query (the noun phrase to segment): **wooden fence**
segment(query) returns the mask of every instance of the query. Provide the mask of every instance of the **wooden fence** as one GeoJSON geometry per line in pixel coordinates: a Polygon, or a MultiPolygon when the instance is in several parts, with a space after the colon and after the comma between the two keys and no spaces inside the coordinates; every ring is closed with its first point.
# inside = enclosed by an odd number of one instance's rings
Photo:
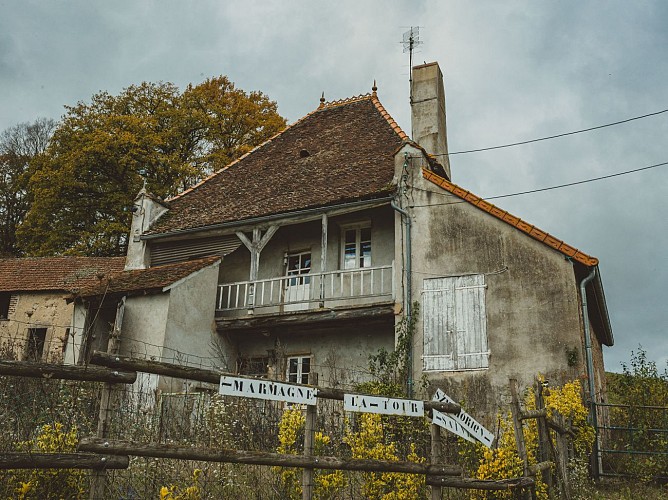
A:
{"type": "MultiPolygon", "coordinates": [[[[512,411],[516,432],[517,447],[524,464],[524,476],[512,479],[486,481],[464,477],[460,466],[442,462],[441,427],[431,423],[431,455],[429,463],[398,461],[366,460],[314,455],[315,418],[318,410],[316,405],[307,405],[303,455],[282,454],[264,451],[247,451],[235,449],[213,449],[161,443],[139,443],[110,438],[109,425],[114,404],[113,387],[135,382],[138,372],[218,385],[222,375],[237,376],[206,369],[188,367],[162,362],[95,352],[89,366],[68,366],[12,361],[0,361],[0,375],[71,380],[91,380],[106,383],[101,396],[97,436],[80,439],[78,453],[50,454],[46,457],[31,453],[0,453],[0,469],[39,468],[68,468],[93,469],[90,498],[98,498],[104,495],[107,470],[127,468],[130,457],[164,458],[281,467],[296,467],[302,469],[302,491],[304,500],[312,498],[314,483],[313,471],[317,469],[371,472],[394,472],[424,475],[432,490],[432,499],[441,498],[442,487],[488,490],[514,490],[530,499],[535,496],[535,476],[539,473],[550,487],[558,485],[564,498],[571,498],[565,464],[568,457],[568,435],[573,432],[563,423],[548,418],[542,400],[541,385],[536,386],[536,411],[522,412],[517,395],[517,383],[511,380],[512,411]],[[540,434],[539,447],[540,463],[529,467],[522,429],[522,420],[537,419],[540,434]],[[552,442],[548,428],[557,431],[556,443],[552,442]],[[551,464],[556,466],[557,479],[552,477],[551,464]]],[[[423,401],[426,414],[434,410],[450,414],[458,414],[461,408],[457,404],[429,401],[423,401]]],[[[344,400],[344,391],[335,388],[317,387],[317,399],[344,400]]]]}

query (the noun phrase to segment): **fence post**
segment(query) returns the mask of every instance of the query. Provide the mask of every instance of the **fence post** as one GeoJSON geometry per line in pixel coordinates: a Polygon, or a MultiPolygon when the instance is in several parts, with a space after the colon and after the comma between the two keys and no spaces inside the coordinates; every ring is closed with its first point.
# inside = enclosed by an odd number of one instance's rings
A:
{"type": "MultiPolygon", "coordinates": [[[[550,460],[550,451],[551,445],[549,431],[548,432],[546,417],[539,417],[536,419],[538,435],[538,462],[546,462],[550,460]]],[[[539,380],[536,380],[534,387],[535,387],[535,398],[536,410],[540,411],[545,409],[543,393],[544,384],[539,380]]],[[[549,490],[553,488],[553,480],[550,468],[546,469],[541,472],[543,482],[547,485],[549,490]]]]}
{"type": "MultiPolygon", "coordinates": [[[[304,456],[308,457],[313,455],[315,429],[316,425],[317,407],[316,405],[307,405],[306,408],[305,424],[304,447],[304,456]]],[[[308,468],[304,467],[302,474],[302,500],[311,500],[313,495],[314,472],[313,468],[308,468]]]]}
{"type": "MultiPolygon", "coordinates": [[[[433,423],[430,425],[431,443],[431,464],[433,465],[441,463],[441,434],[440,427],[433,423]]],[[[431,500],[442,500],[442,486],[431,485],[431,500]]]]}
{"type": "MultiPolygon", "coordinates": [[[[98,420],[97,433],[98,437],[105,438],[109,436],[110,420],[113,407],[113,392],[115,384],[109,383],[105,383],[102,389],[100,397],[100,407],[98,420]]],[[[123,297],[117,306],[116,315],[113,328],[110,334],[107,351],[111,354],[118,354],[120,347],[120,337],[125,305],[125,297],[123,297]]],[[[89,499],[94,500],[107,497],[106,490],[107,472],[103,469],[92,471],[89,499]]]]}
{"type": "MultiPolygon", "coordinates": [[[[529,477],[528,460],[522,425],[521,410],[518,396],[517,381],[516,379],[510,379],[511,403],[511,411],[518,454],[523,463],[523,477],[529,477]]],[[[524,493],[523,496],[531,498],[535,498],[535,488],[532,488],[529,494],[524,493]]],[[[522,495],[519,491],[518,489],[518,495],[522,495]]]]}

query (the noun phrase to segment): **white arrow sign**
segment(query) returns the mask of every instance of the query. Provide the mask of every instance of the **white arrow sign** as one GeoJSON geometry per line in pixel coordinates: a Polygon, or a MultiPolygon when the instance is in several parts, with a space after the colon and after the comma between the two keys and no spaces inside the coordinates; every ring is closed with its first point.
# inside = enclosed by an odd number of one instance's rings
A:
{"type": "Polygon", "coordinates": [[[222,375],[218,392],[223,395],[241,396],[261,399],[281,401],[298,404],[315,405],[317,392],[315,388],[303,386],[280,383],[266,380],[260,380],[245,378],[231,377],[222,375]]]}
{"type": "Polygon", "coordinates": [[[349,411],[384,414],[410,416],[419,417],[424,416],[424,405],[423,401],[381,397],[362,395],[344,394],[344,410],[349,411]]]}
{"type": "MultiPolygon", "coordinates": [[[[472,417],[462,409],[458,414],[452,414],[449,416],[458,423],[476,439],[489,448],[490,448],[494,440],[494,435],[486,429],[472,417]]],[[[452,403],[457,404],[441,390],[437,388],[437,390],[431,400],[434,401],[452,403]]]]}
{"type": "Polygon", "coordinates": [[[466,429],[453,418],[450,415],[442,413],[436,410],[432,410],[432,423],[438,425],[470,442],[477,442],[466,429]]]}

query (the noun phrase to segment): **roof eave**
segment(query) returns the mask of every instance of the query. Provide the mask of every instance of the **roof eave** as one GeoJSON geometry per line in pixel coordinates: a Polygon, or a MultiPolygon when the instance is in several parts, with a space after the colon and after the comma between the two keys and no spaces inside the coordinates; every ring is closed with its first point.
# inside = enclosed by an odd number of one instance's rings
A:
{"type": "Polygon", "coordinates": [[[187,234],[254,225],[285,219],[292,219],[309,215],[310,214],[319,214],[353,208],[369,208],[382,205],[387,204],[393,199],[393,195],[389,195],[333,205],[329,205],[267,215],[251,218],[206,225],[181,229],[160,233],[152,233],[140,235],[142,240],[150,240],[187,234]]]}

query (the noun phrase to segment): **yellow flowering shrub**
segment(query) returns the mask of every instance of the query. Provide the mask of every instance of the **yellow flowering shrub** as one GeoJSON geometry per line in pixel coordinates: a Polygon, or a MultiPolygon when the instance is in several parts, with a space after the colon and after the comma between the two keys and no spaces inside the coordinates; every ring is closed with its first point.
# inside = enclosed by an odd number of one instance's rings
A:
{"type": "Polygon", "coordinates": [[[161,487],[159,495],[160,500],[198,500],[202,499],[199,481],[202,471],[199,469],[194,469],[192,477],[192,484],[184,488],[175,485],[165,486],[161,487]]]}
{"type": "MultiPolygon", "coordinates": [[[[511,414],[498,417],[499,425],[499,438],[495,449],[489,449],[478,443],[473,444],[460,440],[459,448],[462,460],[468,463],[475,478],[491,480],[517,478],[523,476],[523,463],[518,454],[511,414]]],[[[561,387],[551,388],[544,393],[544,401],[548,417],[553,418],[560,414],[571,425],[575,433],[574,444],[576,455],[585,456],[590,452],[594,437],[594,430],[587,422],[588,411],[582,400],[582,389],[579,381],[575,380],[561,387]]],[[[523,420],[522,424],[528,464],[533,466],[538,460],[538,433],[536,419],[523,420]]],[[[512,498],[512,492],[494,492],[474,491],[471,497],[476,499],[499,498],[512,498]]],[[[538,474],[536,478],[536,494],[538,499],[548,499],[547,486],[538,474]]],[[[523,404],[526,410],[536,410],[534,390],[529,389],[523,404]]]]}
{"type": "MultiPolygon", "coordinates": [[[[36,469],[34,470],[8,470],[4,480],[15,485],[16,497],[20,500],[56,498],[81,499],[85,498],[85,471],[74,469],[36,469]]],[[[62,453],[75,452],[78,441],[77,430],[75,426],[66,431],[62,423],[56,423],[52,425],[43,425],[34,439],[20,443],[17,447],[19,451],[41,453],[62,453]]]]}
{"type": "Polygon", "coordinates": [[[585,456],[591,452],[595,437],[595,430],[587,421],[589,412],[582,400],[582,389],[579,379],[557,388],[551,388],[546,393],[544,398],[545,404],[549,417],[554,417],[555,413],[560,415],[568,422],[570,422],[575,434],[573,441],[576,455],[585,456]]]}
{"type": "MultiPolygon", "coordinates": [[[[300,408],[295,406],[284,411],[279,426],[279,445],[276,452],[295,455],[298,453],[297,440],[305,425],[305,416],[300,408]]],[[[315,470],[314,475],[314,485],[313,498],[320,500],[326,500],[335,497],[345,484],[344,476],[342,471],[327,471],[315,470]]],[[[275,467],[274,470],[280,470],[280,478],[285,498],[298,500],[302,497],[301,470],[296,468],[281,468],[275,467]]],[[[314,455],[324,455],[327,446],[331,444],[331,438],[322,432],[316,431],[314,437],[314,455]]]]}
{"type": "MultiPolygon", "coordinates": [[[[391,441],[387,443],[381,415],[375,414],[361,413],[359,417],[359,425],[356,431],[352,430],[350,425],[347,426],[344,442],[350,446],[353,458],[393,461],[399,461],[396,442],[391,441]]],[[[368,499],[401,500],[415,499],[424,496],[425,484],[425,476],[418,474],[392,473],[381,473],[369,472],[363,474],[364,482],[362,486],[362,495],[368,499]]],[[[415,445],[411,444],[407,460],[419,463],[425,462],[425,458],[419,456],[416,452],[415,445]]]]}

